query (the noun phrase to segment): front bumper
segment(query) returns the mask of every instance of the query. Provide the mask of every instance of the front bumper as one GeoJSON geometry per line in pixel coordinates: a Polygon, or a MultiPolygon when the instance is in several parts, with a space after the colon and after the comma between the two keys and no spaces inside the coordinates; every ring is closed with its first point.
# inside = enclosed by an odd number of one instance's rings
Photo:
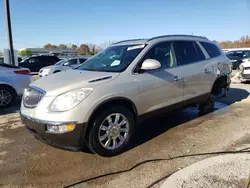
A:
{"type": "Polygon", "coordinates": [[[26,127],[29,131],[31,133],[39,140],[51,146],[61,149],[72,151],[78,151],[82,150],[85,136],[86,126],[88,124],[84,123],[80,124],[76,124],[76,126],[74,130],[70,132],[59,134],[48,133],[46,129],[46,125],[58,125],[68,123],[70,122],[49,122],[35,119],[24,115],[20,113],[21,118],[22,122],[26,127]]]}
{"type": "Polygon", "coordinates": [[[249,67],[245,68],[244,66],[244,69],[241,75],[241,81],[249,81],[250,79],[250,71],[249,67]]]}

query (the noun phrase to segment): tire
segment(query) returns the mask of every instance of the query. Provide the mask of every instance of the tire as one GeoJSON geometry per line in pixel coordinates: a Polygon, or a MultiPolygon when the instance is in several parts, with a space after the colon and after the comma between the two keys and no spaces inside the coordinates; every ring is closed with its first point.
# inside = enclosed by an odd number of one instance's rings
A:
{"type": "Polygon", "coordinates": [[[215,103],[213,98],[211,95],[208,100],[205,102],[200,104],[199,107],[199,111],[201,115],[207,114],[213,111],[214,107],[214,103],[215,103]]]}
{"type": "Polygon", "coordinates": [[[109,106],[105,111],[101,111],[94,119],[91,124],[90,123],[91,128],[89,132],[87,140],[88,144],[87,145],[91,151],[101,156],[106,157],[110,157],[115,156],[125,151],[127,147],[128,147],[134,132],[135,123],[134,121],[133,114],[126,108],[122,106],[109,106]],[[121,124],[123,120],[127,123],[120,126],[117,124],[121,124]],[[116,117],[119,117],[116,124],[115,121],[116,117]],[[106,148],[105,146],[106,143],[106,148]]]}
{"type": "Polygon", "coordinates": [[[16,98],[16,94],[13,88],[12,88],[8,86],[0,86],[0,109],[3,109],[11,106],[15,100],[16,98]]]}

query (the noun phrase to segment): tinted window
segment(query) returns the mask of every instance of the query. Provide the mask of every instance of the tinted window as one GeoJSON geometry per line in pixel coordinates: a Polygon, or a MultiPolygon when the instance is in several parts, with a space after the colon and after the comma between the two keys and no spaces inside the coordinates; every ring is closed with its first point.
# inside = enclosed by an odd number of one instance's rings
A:
{"type": "Polygon", "coordinates": [[[207,52],[211,58],[216,57],[220,55],[221,55],[221,53],[219,49],[216,45],[210,43],[204,42],[200,42],[200,43],[204,48],[207,52]]]}
{"type": "Polygon", "coordinates": [[[246,50],[248,51],[244,51],[244,53],[246,56],[244,57],[250,57],[250,51],[246,50]]]}
{"type": "Polygon", "coordinates": [[[27,59],[27,61],[25,62],[30,63],[38,63],[39,61],[40,60],[36,57],[34,57],[27,59]]]}
{"type": "Polygon", "coordinates": [[[56,63],[58,58],[54,56],[40,56],[40,61],[41,59],[42,63],[47,63],[45,64],[49,63],[53,64],[56,63]]]}
{"type": "Polygon", "coordinates": [[[0,63],[4,63],[4,58],[2,57],[0,57],[0,63]]]}
{"type": "Polygon", "coordinates": [[[172,43],[174,44],[173,45],[175,52],[177,63],[179,65],[184,65],[200,61],[205,60],[205,57],[198,45],[197,46],[196,42],[190,41],[176,41],[172,43]]]}
{"type": "Polygon", "coordinates": [[[81,64],[85,62],[87,60],[85,59],[79,59],[80,63],[81,64]]]}
{"type": "Polygon", "coordinates": [[[58,62],[60,60],[57,56],[53,56],[53,60],[54,62],[58,62]]]}
{"type": "Polygon", "coordinates": [[[67,61],[66,65],[68,66],[72,65],[76,65],[77,63],[77,59],[71,59],[67,61]]]}
{"type": "Polygon", "coordinates": [[[158,44],[151,48],[144,58],[143,57],[142,63],[147,59],[154,59],[160,62],[162,68],[167,68],[175,66],[175,62],[173,56],[173,54],[171,48],[171,42],[166,42],[158,44]]]}

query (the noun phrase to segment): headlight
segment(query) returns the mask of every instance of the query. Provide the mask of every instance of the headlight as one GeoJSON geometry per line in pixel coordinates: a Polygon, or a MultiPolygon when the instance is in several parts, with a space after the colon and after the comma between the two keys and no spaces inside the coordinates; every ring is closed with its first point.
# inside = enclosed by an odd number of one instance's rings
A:
{"type": "Polygon", "coordinates": [[[242,62],[244,63],[249,62],[249,59],[243,59],[242,62]]]}
{"type": "Polygon", "coordinates": [[[232,71],[232,69],[228,64],[224,63],[219,63],[218,66],[218,68],[221,74],[226,75],[230,74],[232,71]]]}
{"type": "Polygon", "coordinates": [[[75,107],[76,106],[90,94],[93,90],[92,88],[83,88],[76,90],[65,93],[56,97],[52,103],[50,107],[51,112],[52,111],[55,111],[59,112],[66,111],[75,107]]]}
{"type": "Polygon", "coordinates": [[[43,69],[42,74],[48,74],[50,70],[51,69],[43,69]]]}

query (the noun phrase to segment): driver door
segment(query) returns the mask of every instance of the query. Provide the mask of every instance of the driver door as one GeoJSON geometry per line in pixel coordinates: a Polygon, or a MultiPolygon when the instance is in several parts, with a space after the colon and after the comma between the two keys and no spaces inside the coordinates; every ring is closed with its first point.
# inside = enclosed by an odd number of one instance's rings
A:
{"type": "Polygon", "coordinates": [[[134,76],[139,85],[140,91],[138,98],[139,103],[139,107],[138,111],[143,114],[159,110],[167,111],[172,109],[177,108],[182,106],[183,96],[183,87],[182,70],[177,66],[173,51],[172,42],[165,42],[157,44],[152,48],[151,48],[141,62],[139,68],[146,59],[155,59],[161,63],[161,68],[156,70],[149,71],[145,71],[142,73],[138,73],[134,76]]]}

